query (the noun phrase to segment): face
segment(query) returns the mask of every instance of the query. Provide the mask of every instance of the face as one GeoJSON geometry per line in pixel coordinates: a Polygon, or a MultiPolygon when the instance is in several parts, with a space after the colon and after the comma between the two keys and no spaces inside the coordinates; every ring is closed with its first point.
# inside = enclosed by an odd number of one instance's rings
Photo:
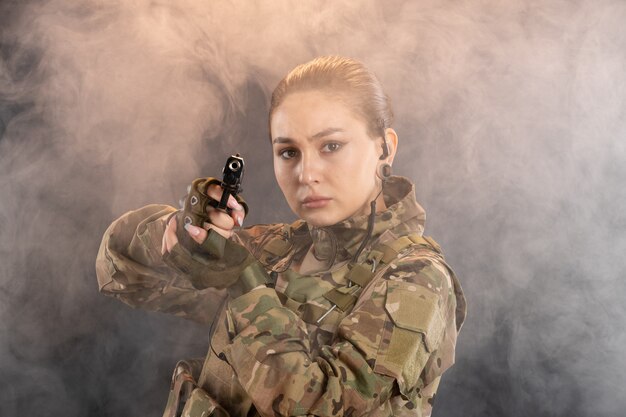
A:
{"type": "Polygon", "coordinates": [[[368,133],[366,123],[343,102],[324,92],[313,91],[292,93],[275,109],[270,123],[275,177],[290,207],[298,216],[314,226],[326,226],[335,224],[354,215],[369,213],[371,200],[377,196],[381,188],[380,182],[376,176],[376,169],[380,161],[382,138],[373,139],[368,133]]]}

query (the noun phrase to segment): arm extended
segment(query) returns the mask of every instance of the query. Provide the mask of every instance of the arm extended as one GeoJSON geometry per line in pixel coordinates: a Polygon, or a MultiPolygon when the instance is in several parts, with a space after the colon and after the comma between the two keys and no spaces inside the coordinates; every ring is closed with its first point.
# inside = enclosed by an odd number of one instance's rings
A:
{"type": "Polygon", "coordinates": [[[103,237],[96,261],[96,270],[99,288],[102,293],[112,296],[133,307],[140,307],[147,310],[164,312],[206,323],[212,321],[221,301],[225,295],[225,291],[212,288],[200,290],[194,288],[186,277],[166,264],[162,259],[161,244],[166,220],[176,209],[166,205],[149,205],[137,210],[126,213],[109,226],[103,237]]]}

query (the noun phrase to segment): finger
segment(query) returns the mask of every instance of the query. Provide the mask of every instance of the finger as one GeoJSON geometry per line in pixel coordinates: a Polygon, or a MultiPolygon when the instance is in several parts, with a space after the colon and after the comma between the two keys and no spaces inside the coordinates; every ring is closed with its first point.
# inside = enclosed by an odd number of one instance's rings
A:
{"type": "Polygon", "coordinates": [[[220,201],[223,193],[223,188],[220,186],[216,184],[211,184],[207,189],[207,195],[215,200],[220,201]]]}
{"type": "Polygon", "coordinates": [[[227,205],[229,207],[234,210],[243,211],[245,212],[244,208],[236,199],[233,195],[230,195],[229,198],[227,205]]]}
{"type": "Polygon", "coordinates": [[[222,229],[227,230],[231,230],[235,225],[235,219],[226,213],[221,211],[213,210],[208,213],[210,223],[222,229]]]}
{"type": "Polygon", "coordinates": [[[213,229],[214,231],[218,233],[222,236],[227,239],[230,239],[233,234],[232,228],[231,230],[222,229],[212,224],[210,226],[209,224],[209,229],[213,229]]]}
{"type": "MultiPolygon", "coordinates": [[[[224,191],[222,187],[216,184],[213,184],[208,187],[207,191],[207,195],[217,201],[220,202],[224,191]]],[[[231,208],[231,209],[240,211],[245,213],[244,207],[238,202],[234,196],[230,195],[227,203],[227,207],[231,208]]],[[[245,214],[240,217],[244,218],[245,214]]],[[[236,218],[233,219],[236,221],[236,218]]]]}
{"type": "Polygon", "coordinates": [[[174,233],[175,232],[177,231],[177,225],[176,216],[173,216],[169,219],[168,223],[168,227],[169,225],[172,229],[174,233]]]}
{"type": "Polygon", "coordinates": [[[204,225],[205,230],[207,230],[207,232],[211,229],[218,233],[227,239],[231,237],[233,233],[233,231],[229,229],[224,229],[207,222],[205,222],[204,225]]]}
{"type": "Polygon", "coordinates": [[[189,235],[196,243],[201,244],[203,243],[209,233],[203,228],[195,226],[190,224],[186,224],[184,227],[189,235]]]}
{"type": "MultiPolygon", "coordinates": [[[[208,230],[199,227],[188,224],[185,228],[192,239],[198,244],[202,244],[208,235],[208,230]]],[[[229,239],[233,234],[232,230],[226,230],[218,227],[212,224],[208,224],[208,229],[212,229],[216,232],[223,236],[224,238],[229,239]]]]}
{"type": "Polygon", "coordinates": [[[246,215],[244,207],[231,195],[228,202],[227,206],[231,208],[230,216],[236,224],[240,227],[243,225],[243,221],[246,215]]]}
{"type": "Polygon", "coordinates": [[[165,241],[166,235],[166,230],[168,225],[167,222],[163,233],[162,240],[161,254],[164,255],[167,249],[166,240],[165,241]]]}
{"type": "Polygon", "coordinates": [[[177,226],[177,222],[175,217],[172,217],[168,223],[165,229],[164,233],[163,240],[165,244],[165,250],[169,253],[171,250],[178,241],[176,234],[177,226]]]}
{"type": "MultiPolygon", "coordinates": [[[[232,222],[232,226],[223,218],[220,220],[216,220],[210,216],[214,213],[220,213],[220,210],[210,209],[209,214],[212,223],[225,230],[232,229],[236,223],[240,228],[243,224],[243,221],[245,217],[245,208],[231,195],[230,195],[226,206],[232,209],[229,215],[232,222]]],[[[224,190],[219,185],[213,184],[208,187],[207,191],[207,195],[215,200],[220,201],[224,190]]]]}

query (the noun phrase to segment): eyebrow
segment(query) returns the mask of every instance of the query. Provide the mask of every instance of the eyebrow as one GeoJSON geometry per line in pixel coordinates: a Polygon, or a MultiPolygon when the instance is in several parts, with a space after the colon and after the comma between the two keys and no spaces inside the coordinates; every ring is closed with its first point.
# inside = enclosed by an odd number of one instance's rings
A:
{"type": "MultiPolygon", "coordinates": [[[[340,132],[344,132],[344,129],[331,127],[323,130],[313,135],[310,139],[318,139],[336,133],[340,132]]],[[[276,137],[272,142],[273,144],[284,143],[292,143],[295,141],[291,138],[287,137],[276,137]]]]}

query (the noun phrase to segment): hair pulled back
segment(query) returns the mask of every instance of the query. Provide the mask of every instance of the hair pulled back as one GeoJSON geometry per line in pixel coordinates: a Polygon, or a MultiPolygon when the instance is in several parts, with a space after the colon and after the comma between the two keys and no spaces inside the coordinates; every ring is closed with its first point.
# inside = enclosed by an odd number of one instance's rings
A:
{"type": "Polygon", "coordinates": [[[270,124],[274,112],[289,94],[307,91],[317,91],[326,92],[342,100],[359,116],[364,120],[367,125],[370,136],[375,137],[384,136],[385,130],[390,127],[393,121],[393,114],[389,98],[384,92],[381,84],[375,75],[360,62],[351,58],[339,56],[323,56],[297,66],[282,79],[275,89],[272,95],[269,116],[270,124]]]}

